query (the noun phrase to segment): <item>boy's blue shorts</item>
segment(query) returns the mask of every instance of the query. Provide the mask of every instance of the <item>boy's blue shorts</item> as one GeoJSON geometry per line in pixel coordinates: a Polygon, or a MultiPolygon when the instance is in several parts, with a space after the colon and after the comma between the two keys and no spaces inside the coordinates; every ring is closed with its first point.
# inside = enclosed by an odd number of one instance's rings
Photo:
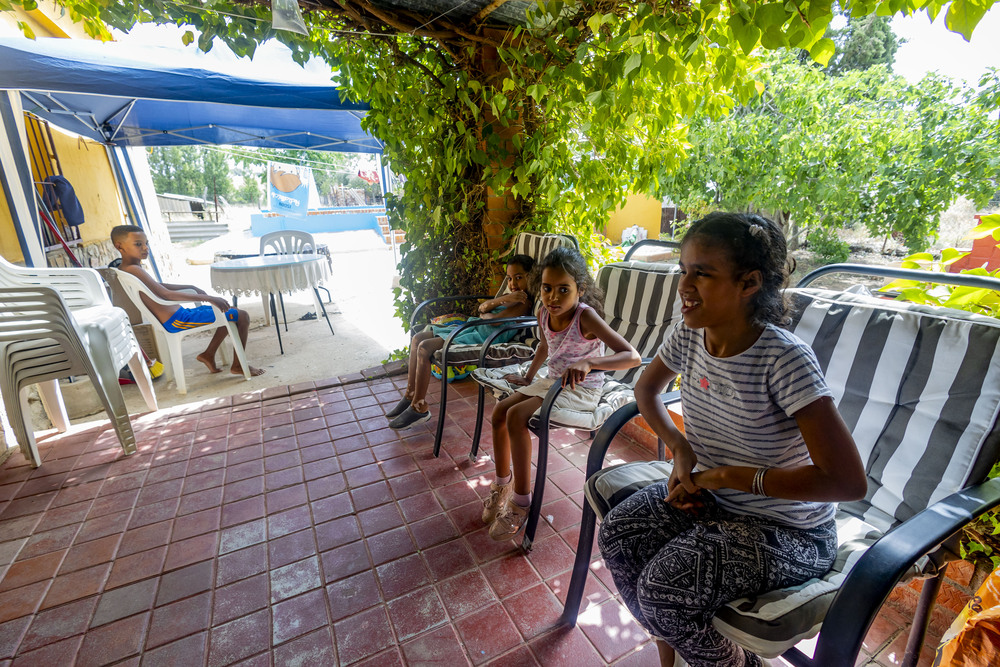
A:
{"type": "MultiPolygon", "coordinates": [[[[180,307],[163,325],[168,332],[178,332],[200,327],[215,321],[215,315],[211,305],[202,305],[195,308],[180,307]]],[[[236,308],[229,308],[225,314],[227,320],[236,322],[238,318],[238,312],[236,308]]]]}

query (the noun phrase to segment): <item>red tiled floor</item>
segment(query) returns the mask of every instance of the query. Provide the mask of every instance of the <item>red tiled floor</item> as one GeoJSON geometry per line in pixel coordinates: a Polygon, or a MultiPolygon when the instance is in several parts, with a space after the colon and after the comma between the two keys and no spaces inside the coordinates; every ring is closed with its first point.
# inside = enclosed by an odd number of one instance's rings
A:
{"type": "MultiPolygon", "coordinates": [[[[440,459],[430,455],[436,418],[401,434],[387,428],[382,412],[397,403],[401,381],[387,378],[341,388],[328,380],[187,406],[135,420],[138,453],[125,458],[106,422],[38,438],[44,466],[32,470],[17,452],[0,468],[0,660],[15,658],[13,665],[85,664],[219,666],[230,665],[339,664],[363,667],[416,664],[535,665],[656,665],[647,636],[621,605],[602,561],[595,555],[578,628],[556,629],[579,531],[582,472],[590,442],[570,430],[553,433],[546,498],[532,553],[526,556],[513,543],[492,542],[479,518],[493,469],[488,428],[477,461],[468,461],[469,437],[474,418],[474,388],[456,384],[440,459]]],[[[891,652],[907,619],[885,617],[890,626],[875,626],[870,648],[891,652]]],[[[616,440],[613,456],[624,461],[646,458],[645,451],[616,440]]],[[[429,398],[435,406],[438,386],[434,384],[429,398]]]]}

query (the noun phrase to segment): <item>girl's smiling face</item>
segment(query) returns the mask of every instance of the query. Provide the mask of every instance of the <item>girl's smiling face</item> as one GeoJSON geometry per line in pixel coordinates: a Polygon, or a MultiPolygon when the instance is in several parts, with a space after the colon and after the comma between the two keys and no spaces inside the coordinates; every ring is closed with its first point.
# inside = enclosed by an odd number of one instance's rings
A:
{"type": "Polygon", "coordinates": [[[686,325],[692,329],[728,327],[735,322],[745,324],[748,319],[748,302],[743,293],[744,283],[735,276],[735,267],[724,249],[715,244],[708,244],[696,236],[683,244],[680,257],[681,277],[678,293],[682,300],[681,312],[686,325]]]}
{"type": "Polygon", "coordinates": [[[527,291],[528,279],[528,274],[520,264],[515,263],[507,264],[506,275],[508,281],[508,285],[511,292],[523,292],[527,291]]]}
{"type": "Polygon", "coordinates": [[[550,315],[556,317],[563,317],[574,312],[579,302],[579,293],[576,281],[568,272],[556,267],[546,267],[542,273],[540,291],[540,296],[550,315]]]}

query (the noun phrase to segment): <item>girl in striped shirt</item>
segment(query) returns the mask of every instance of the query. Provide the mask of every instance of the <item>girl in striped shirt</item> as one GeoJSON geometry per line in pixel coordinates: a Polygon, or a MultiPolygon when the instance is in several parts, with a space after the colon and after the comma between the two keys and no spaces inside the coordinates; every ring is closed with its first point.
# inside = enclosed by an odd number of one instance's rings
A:
{"type": "Polygon", "coordinates": [[[602,522],[598,544],[627,607],[656,640],[662,665],[757,667],[763,661],[714,630],[711,621],[717,609],[731,600],[801,583],[825,573],[833,563],[837,547],[833,502],[863,498],[866,490],[866,473],[852,437],[836,408],[811,348],[784,328],[785,310],[781,289],[787,278],[786,242],[779,226],[760,215],[714,213],[692,224],[680,248],[682,319],[637,383],[635,394],[642,415],[674,455],[670,479],[644,488],[617,505],[602,522]],[[680,374],[685,434],[673,425],[658,396],[680,374]]]}

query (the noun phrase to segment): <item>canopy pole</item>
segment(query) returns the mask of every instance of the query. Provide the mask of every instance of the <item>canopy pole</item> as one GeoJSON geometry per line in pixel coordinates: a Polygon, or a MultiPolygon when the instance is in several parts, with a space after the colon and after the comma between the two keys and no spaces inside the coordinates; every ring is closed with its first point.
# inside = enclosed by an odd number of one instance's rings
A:
{"type": "Polygon", "coordinates": [[[28,151],[19,91],[4,91],[0,98],[0,125],[4,134],[4,140],[0,145],[0,180],[8,206],[25,264],[31,267],[45,267],[47,263],[40,232],[37,211],[33,194],[32,172],[27,159],[28,151]]]}
{"type": "MultiPolygon", "coordinates": [[[[128,159],[123,146],[106,146],[110,162],[114,169],[119,191],[122,195],[122,200],[125,207],[127,216],[131,219],[132,223],[148,232],[148,223],[140,213],[133,196],[133,186],[135,191],[135,196],[139,196],[139,187],[133,174],[126,175],[124,169],[125,164],[128,159]]],[[[158,281],[162,281],[154,253],[150,249],[149,257],[154,273],[158,281]]]]}

